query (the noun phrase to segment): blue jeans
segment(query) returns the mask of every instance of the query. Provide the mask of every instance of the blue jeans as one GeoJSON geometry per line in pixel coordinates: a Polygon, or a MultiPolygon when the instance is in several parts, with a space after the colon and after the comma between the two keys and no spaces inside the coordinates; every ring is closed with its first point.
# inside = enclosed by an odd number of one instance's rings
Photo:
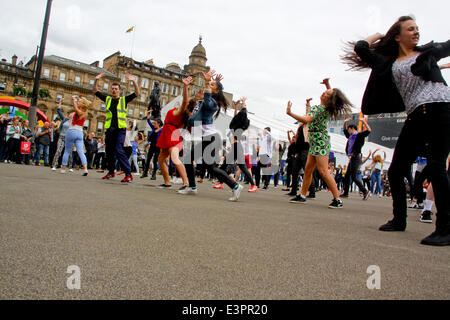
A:
{"type": "Polygon", "coordinates": [[[376,182],[377,186],[377,192],[380,196],[382,194],[381,185],[381,171],[379,171],[373,170],[372,174],[371,175],[371,193],[374,194],[375,184],[376,182]]]}
{"type": "Polygon", "coordinates": [[[42,152],[44,153],[44,165],[48,165],[49,151],[49,145],[45,146],[41,144],[39,144],[35,156],[35,163],[39,163],[42,152]]]}
{"type": "Polygon", "coordinates": [[[65,151],[63,156],[62,163],[63,166],[67,166],[68,161],[70,153],[71,153],[73,145],[75,144],[77,152],[83,165],[87,165],[87,160],[85,155],[83,151],[84,141],[83,136],[83,132],[79,130],[75,129],[71,129],[66,132],[65,146],[65,151]]]}

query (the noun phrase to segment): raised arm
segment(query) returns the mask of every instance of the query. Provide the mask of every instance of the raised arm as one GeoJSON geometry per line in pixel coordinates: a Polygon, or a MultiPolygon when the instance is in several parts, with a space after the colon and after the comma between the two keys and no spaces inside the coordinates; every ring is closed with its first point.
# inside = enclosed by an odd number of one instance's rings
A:
{"type": "Polygon", "coordinates": [[[183,91],[183,100],[181,105],[174,111],[174,115],[179,115],[185,112],[186,109],[189,103],[189,94],[188,89],[190,84],[193,80],[194,79],[190,76],[186,78],[185,78],[182,80],[184,88],[183,91]]]}
{"type": "Polygon", "coordinates": [[[234,102],[233,101],[234,107],[234,116],[236,116],[238,112],[238,108],[239,102],[242,100],[238,100],[234,102]]]}
{"type": "Polygon", "coordinates": [[[92,90],[94,94],[98,91],[98,81],[102,78],[103,78],[105,74],[103,73],[101,73],[95,77],[95,82],[94,80],[93,88],[92,90]]]}
{"type": "Polygon", "coordinates": [[[321,84],[325,85],[327,90],[332,89],[329,83],[329,79],[331,78],[326,78],[319,84],[321,84]]]}
{"type": "Polygon", "coordinates": [[[72,95],[72,100],[75,111],[80,118],[82,118],[85,114],[85,112],[78,107],[77,100],[78,96],[74,95],[73,97],[72,95]]]}
{"type": "Polygon", "coordinates": [[[302,116],[295,114],[291,112],[292,102],[290,101],[288,101],[286,112],[286,114],[290,116],[298,121],[306,124],[312,122],[313,118],[312,116],[302,116]]]}
{"type": "Polygon", "coordinates": [[[61,98],[59,101],[58,107],[57,110],[58,115],[61,119],[63,122],[66,118],[67,119],[62,112],[62,103],[64,99],[65,98],[61,98]]]}
{"type": "Polygon", "coordinates": [[[353,119],[350,118],[348,118],[344,120],[343,126],[343,130],[346,131],[347,129],[347,123],[353,119]]]}
{"type": "Polygon", "coordinates": [[[445,64],[441,65],[438,67],[442,70],[445,69],[449,69],[450,67],[450,63],[445,64]]]}
{"type": "Polygon", "coordinates": [[[371,128],[368,123],[366,119],[364,118],[361,120],[366,127],[368,132],[371,132],[372,131],[371,128]]]}
{"type": "Polygon", "coordinates": [[[131,81],[134,87],[136,96],[139,97],[141,93],[140,89],[136,81],[135,77],[128,73],[125,76],[127,81],[131,81]]]}
{"type": "Polygon", "coordinates": [[[372,153],[373,152],[369,151],[369,154],[362,162],[363,165],[366,161],[367,163],[367,161],[370,157],[372,153]]]}

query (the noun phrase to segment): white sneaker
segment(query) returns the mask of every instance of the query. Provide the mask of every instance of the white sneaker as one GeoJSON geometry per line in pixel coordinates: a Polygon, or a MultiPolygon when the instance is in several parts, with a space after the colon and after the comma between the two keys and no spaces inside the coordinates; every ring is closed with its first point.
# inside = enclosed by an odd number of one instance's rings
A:
{"type": "Polygon", "coordinates": [[[58,170],[54,167],[50,170],[54,171],[58,170]]]}
{"type": "Polygon", "coordinates": [[[183,182],[182,178],[178,178],[175,183],[178,184],[182,184],[183,182]]]}
{"type": "Polygon", "coordinates": [[[66,172],[66,170],[61,170],[60,172],[61,174],[65,174],[66,172]]]}
{"type": "Polygon", "coordinates": [[[74,172],[74,170],[73,169],[69,169],[69,172],[74,172]]]}
{"type": "Polygon", "coordinates": [[[230,199],[229,197],[229,201],[235,202],[238,201],[239,198],[242,190],[243,190],[243,186],[239,184],[237,189],[232,190],[233,195],[230,199]]]}
{"type": "Polygon", "coordinates": [[[187,186],[183,186],[185,187],[180,188],[178,191],[179,194],[192,195],[196,195],[198,192],[198,190],[187,186]]]}
{"type": "Polygon", "coordinates": [[[132,174],[139,176],[137,175],[140,175],[140,173],[138,172],[136,172],[132,174]]]}

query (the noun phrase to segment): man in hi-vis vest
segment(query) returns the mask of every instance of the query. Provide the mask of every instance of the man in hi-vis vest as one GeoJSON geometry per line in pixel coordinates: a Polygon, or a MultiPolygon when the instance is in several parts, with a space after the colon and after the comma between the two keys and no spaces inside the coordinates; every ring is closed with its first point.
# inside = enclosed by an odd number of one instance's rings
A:
{"type": "Polygon", "coordinates": [[[126,134],[127,122],[127,104],[140,95],[140,90],[133,76],[129,74],[126,74],[126,80],[131,81],[135,89],[135,92],[127,96],[123,97],[120,96],[121,92],[120,84],[114,82],[110,87],[111,95],[106,95],[98,91],[97,84],[99,79],[101,79],[105,74],[103,73],[96,76],[93,87],[93,91],[98,98],[105,102],[106,108],[106,119],[105,126],[106,134],[105,138],[108,173],[102,179],[110,179],[114,177],[115,163],[116,158],[117,158],[123,171],[125,172],[125,178],[120,181],[123,182],[130,182],[134,179],[131,174],[131,169],[129,161],[124,150],[124,142],[126,134]]]}

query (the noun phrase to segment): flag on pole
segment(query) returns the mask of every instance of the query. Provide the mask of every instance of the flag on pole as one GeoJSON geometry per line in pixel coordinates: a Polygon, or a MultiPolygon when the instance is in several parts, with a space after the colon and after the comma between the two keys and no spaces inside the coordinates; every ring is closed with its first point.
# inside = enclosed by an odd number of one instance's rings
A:
{"type": "Polygon", "coordinates": [[[129,33],[133,31],[135,26],[133,26],[127,30],[126,33],[129,33]]]}

